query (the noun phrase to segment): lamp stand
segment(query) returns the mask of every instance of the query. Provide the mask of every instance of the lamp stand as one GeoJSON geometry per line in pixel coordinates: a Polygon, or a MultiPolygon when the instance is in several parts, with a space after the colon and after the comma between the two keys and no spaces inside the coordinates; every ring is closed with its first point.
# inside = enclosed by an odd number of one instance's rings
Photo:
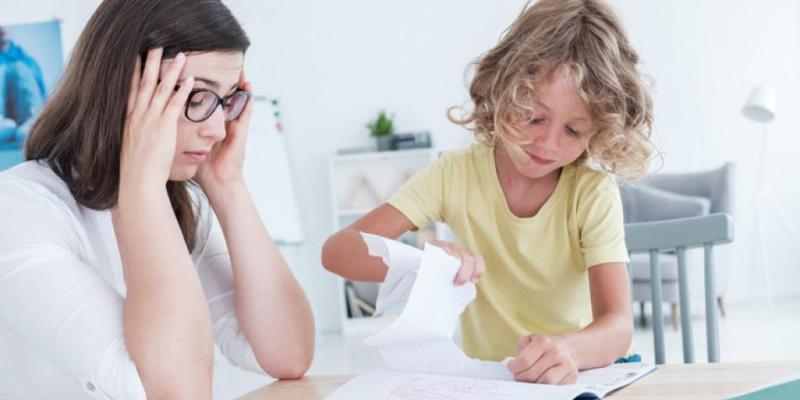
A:
{"type": "MultiPolygon", "coordinates": [[[[760,155],[759,169],[755,202],[756,208],[755,219],[754,242],[756,247],[753,257],[750,282],[754,282],[753,277],[757,266],[761,267],[769,315],[773,315],[774,311],[769,255],[766,236],[767,232],[764,218],[766,214],[765,206],[771,204],[777,213],[784,227],[789,231],[794,242],[800,249],[800,236],[788,218],[784,208],[773,193],[765,188],[767,136],[766,122],[763,127],[760,155]]],[[[751,300],[753,296],[753,288],[751,284],[751,300]]]]}

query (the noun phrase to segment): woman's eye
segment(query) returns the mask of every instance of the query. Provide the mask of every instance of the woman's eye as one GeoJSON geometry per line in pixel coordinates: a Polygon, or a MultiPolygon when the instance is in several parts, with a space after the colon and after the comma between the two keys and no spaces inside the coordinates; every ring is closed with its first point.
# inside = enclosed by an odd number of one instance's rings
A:
{"type": "Polygon", "coordinates": [[[533,117],[535,118],[531,119],[530,123],[535,125],[538,124],[542,123],[544,120],[544,118],[539,118],[533,117]]]}
{"type": "Polygon", "coordinates": [[[578,131],[568,126],[566,128],[567,133],[572,136],[578,136],[580,135],[578,131]]]}
{"type": "Polygon", "coordinates": [[[190,101],[189,104],[190,107],[200,107],[203,103],[203,101],[190,101]]]}

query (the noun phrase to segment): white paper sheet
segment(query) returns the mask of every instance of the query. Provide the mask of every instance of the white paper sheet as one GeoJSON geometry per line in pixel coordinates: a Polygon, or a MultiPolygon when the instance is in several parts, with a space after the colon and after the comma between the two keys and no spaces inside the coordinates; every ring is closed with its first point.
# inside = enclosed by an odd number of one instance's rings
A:
{"type": "Polygon", "coordinates": [[[625,386],[653,371],[655,367],[651,364],[627,363],[629,364],[617,364],[604,368],[580,372],[576,385],[550,385],[503,381],[391,372],[381,370],[359,375],[328,396],[325,400],[504,400],[519,399],[542,400],[570,400],[582,395],[592,398],[602,398],[614,390],[625,386]]]}
{"type": "Polygon", "coordinates": [[[393,240],[363,233],[370,255],[381,257],[390,268],[378,296],[378,309],[384,309],[400,302],[408,296],[408,300],[400,316],[386,329],[365,339],[365,344],[378,347],[386,368],[393,371],[445,375],[482,379],[513,380],[513,375],[502,362],[484,361],[468,358],[452,340],[460,314],[476,295],[475,284],[469,283],[455,287],[453,281],[461,263],[455,258],[448,255],[440,248],[427,243],[423,251],[393,240]]]}

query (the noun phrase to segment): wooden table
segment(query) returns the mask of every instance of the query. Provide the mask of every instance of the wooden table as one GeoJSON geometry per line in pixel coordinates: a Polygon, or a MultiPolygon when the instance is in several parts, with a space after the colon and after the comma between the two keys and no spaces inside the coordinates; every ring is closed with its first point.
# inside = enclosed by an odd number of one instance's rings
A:
{"type": "MultiPolygon", "coordinates": [[[[607,397],[615,400],[634,399],[676,400],[681,399],[720,399],[752,389],[790,375],[800,374],[800,361],[780,361],[775,362],[720,363],[716,364],[674,364],[658,366],[656,371],[631,385],[607,397]]],[[[304,400],[321,399],[335,390],[350,379],[353,375],[330,375],[328,376],[311,376],[295,381],[278,381],[265,386],[241,398],[241,400],[289,399],[304,400]]]]}

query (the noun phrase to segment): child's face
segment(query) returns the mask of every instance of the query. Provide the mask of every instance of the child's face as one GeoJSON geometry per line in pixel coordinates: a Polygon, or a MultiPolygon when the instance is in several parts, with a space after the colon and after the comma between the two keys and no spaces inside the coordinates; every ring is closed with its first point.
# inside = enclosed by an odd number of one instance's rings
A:
{"type": "Polygon", "coordinates": [[[554,74],[552,79],[541,89],[540,95],[535,102],[536,113],[531,120],[515,126],[520,135],[531,141],[527,144],[519,145],[505,141],[501,141],[516,170],[525,177],[534,179],[544,177],[579,158],[586,148],[592,128],[590,116],[586,106],[579,95],[573,78],[566,68],[561,68],[554,74]]]}

